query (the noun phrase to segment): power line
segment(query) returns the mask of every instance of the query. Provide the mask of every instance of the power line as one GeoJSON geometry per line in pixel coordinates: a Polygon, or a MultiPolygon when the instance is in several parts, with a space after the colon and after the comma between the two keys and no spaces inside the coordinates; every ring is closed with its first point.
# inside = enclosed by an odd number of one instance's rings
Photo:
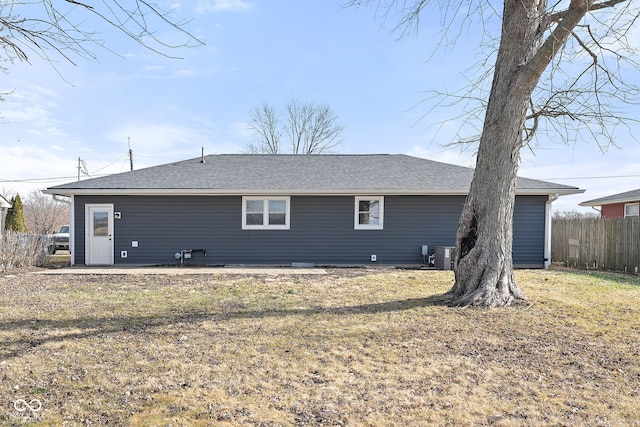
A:
{"type": "MultiPolygon", "coordinates": [[[[0,183],[41,183],[60,182],[73,180],[77,180],[77,176],[63,176],[59,177],[50,177],[36,178],[14,179],[6,179],[0,178],[0,183]]],[[[117,163],[117,162],[121,161],[129,155],[127,154],[125,155],[119,155],[116,159],[105,165],[95,170],[95,172],[98,172],[117,163]]],[[[94,173],[90,174],[86,174],[89,178],[94,177],[99,177],[111,175],[112,174],[96,174],[94,173]]]]}
{"type": "Polygon", "coordinates": [[[39,183],[52,182],[68,180],[74,179],[76,177],[70,176],[66,177],[62,177],[42,178],[20,179],[4,179],[0,178],[0,182],[15,183],[39,183]]]}
{"type": "MultiPolygon", "coordinates": [[[[110,163],[106,164],[106,165],[99,168],[94,171],[97,172],[98,172],[124,159],[127,155],[121,155],[110,163]]],[[[90,174],[93,176],[97,176],[99,175],[90,174]]]]}
{"type": "MultiPolygon", "coordinates": [[[[77,179],[77,176],[69,176],[67,177],[61,177],[41,178],[19,179],[4,179],[0,178],[0,183],[38,183],[57,182],[64,181],[73,180],[77,179]]],[[[97,175],[91,175],[97,177],[107,176],[112,174],[101,174],[97,175]]]]}

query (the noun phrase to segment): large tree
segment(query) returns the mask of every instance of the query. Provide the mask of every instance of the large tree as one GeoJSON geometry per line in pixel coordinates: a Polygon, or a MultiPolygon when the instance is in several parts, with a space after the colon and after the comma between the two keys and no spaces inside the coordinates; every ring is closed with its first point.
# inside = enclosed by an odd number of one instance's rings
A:
{"type": "MultiPolygon", "coordinates": [[[[512,231],[517,175],[521,149],[529,143],[544,120],[561,119],[560,128],[570,120],[588,128],[591,122],[601,129],[593,133],[611,137],[610,126],[619,123],[620,118],[608,106],[607,101],[629,101],[628,96],[637,95],[637,90],[627,85],[623,73],[627,68],[638,69],[625,54],[636,53],[626,38],[639,16],[637,9],[633,9],[630,0],[568,0],[548,4],[546,0],[505,0],[502,11],[495,11],[501,17],[501,31],[488,100],[483,100],[485,108],[482,129],[477,150],[477,162],[469,193],[463,208],[456,237],[455,284],[444,297],[450,304],[458,306],[505,306],[525,297],[514,280],[512,257],[512,231]]],[[[354,0],[349,4],[358,5],[376,3],[387,19],[394,8],[401,18],[398,29],[418,24],[418,18],[429,8],[452,13],[467,23],[475,18],[484,23],[486,12],[494,10],[484,2],[445,3],[431,0],[400,1],[354,0]]]]}
{"type": "Polygon", "coordinates": [[[252,111],[249,129],[253,130],[256,137],[256,142],[249,145],[246,150],[251,153],[262,154],[320,154],[329,152],[340,144],[339,138],[344,128],[338,122],[338,117],[328,105],[317,104],[310,102],[302,102],[297,99],[290,99],[284,107],[284,119],[278,109],[266,103],[252,111]],[[289,149],[282,145],[281,139],[284,133],[289,141],[289,149]]]}

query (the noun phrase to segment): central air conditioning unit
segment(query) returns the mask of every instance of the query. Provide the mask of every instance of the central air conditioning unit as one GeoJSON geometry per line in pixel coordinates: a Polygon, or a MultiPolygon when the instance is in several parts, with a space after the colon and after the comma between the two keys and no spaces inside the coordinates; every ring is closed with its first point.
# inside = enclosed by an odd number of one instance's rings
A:
{"type": "Polygon", "coordinates": [[[455,259],[455,247],[436,246],[435,251],[435,256],[434,265],[436,269],[441,270],[453,270],[453,263],[455,259]]]}

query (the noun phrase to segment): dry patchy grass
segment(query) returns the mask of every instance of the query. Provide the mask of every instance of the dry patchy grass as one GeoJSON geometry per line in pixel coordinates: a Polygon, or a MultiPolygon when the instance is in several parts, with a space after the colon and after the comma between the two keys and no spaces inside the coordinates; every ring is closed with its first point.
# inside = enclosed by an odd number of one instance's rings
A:
{"type": "Polygon", "coordinates": [[[327,276],[126,276],[17,274],[0,276],[0,425],[217,426],[347,426],[497,425],[502,426],[549,425],[640,425],[640,280],[631,277],[563,271],[519,271],[516,279],[530,298],[527,304],[504,309],[486,310],[449,308],[433,304],[429,297],[449,289],[454,278],[450,272],[349,269],[331,271],[327,276]],[[41,401],[42,410],[18,412],[13,405],[17,399],[41,401]]]}

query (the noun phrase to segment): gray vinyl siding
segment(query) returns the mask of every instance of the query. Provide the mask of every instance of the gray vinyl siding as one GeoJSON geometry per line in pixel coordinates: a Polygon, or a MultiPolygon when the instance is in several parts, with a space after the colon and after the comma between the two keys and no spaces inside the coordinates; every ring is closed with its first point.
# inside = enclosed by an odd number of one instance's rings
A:
{"type": "MultiPolygon", "coordinates": [[[[430,253],[438,246],[454,246],[459,216],[464,202],[464,196],[385,196],[384,230],[354,230],[354,196],[292,196],[290,200],[290,230],[242,230],[242,196],[75,196],[75,264],[84,264],[85,203],[113,203],[115,212],[121,212],[121,219],[114,220],[114,259],[116,264],[176,264],[175,253],[182,250],[204,249],[208,252],[206,257],[196,253],[189,262],[193,264],[223,265],[238,264],[288,265],[292,263],[305,263],[347,265],[370,264],[370,255],[376,254],[378,264],[422,264],[421,245],[429,245],[430,253]],[[120,258],[120,251],[127,251],[128,258],[120,258]],[[138,248],[132,248],[131,241],[138,241],[138,248]]],[[[544,238],[544,203],[547,197],[517,197],[514,232],[514,263],[542,266],[544,238]]]]}
{"type": "Polygon", "coordinates": [[[548,196],[517,196],[514,211],[513,240],[513,262],[516,267],[541,268],[544,266],[544,247],[545,225],[545,205],[548,200],[548,196]]]}

